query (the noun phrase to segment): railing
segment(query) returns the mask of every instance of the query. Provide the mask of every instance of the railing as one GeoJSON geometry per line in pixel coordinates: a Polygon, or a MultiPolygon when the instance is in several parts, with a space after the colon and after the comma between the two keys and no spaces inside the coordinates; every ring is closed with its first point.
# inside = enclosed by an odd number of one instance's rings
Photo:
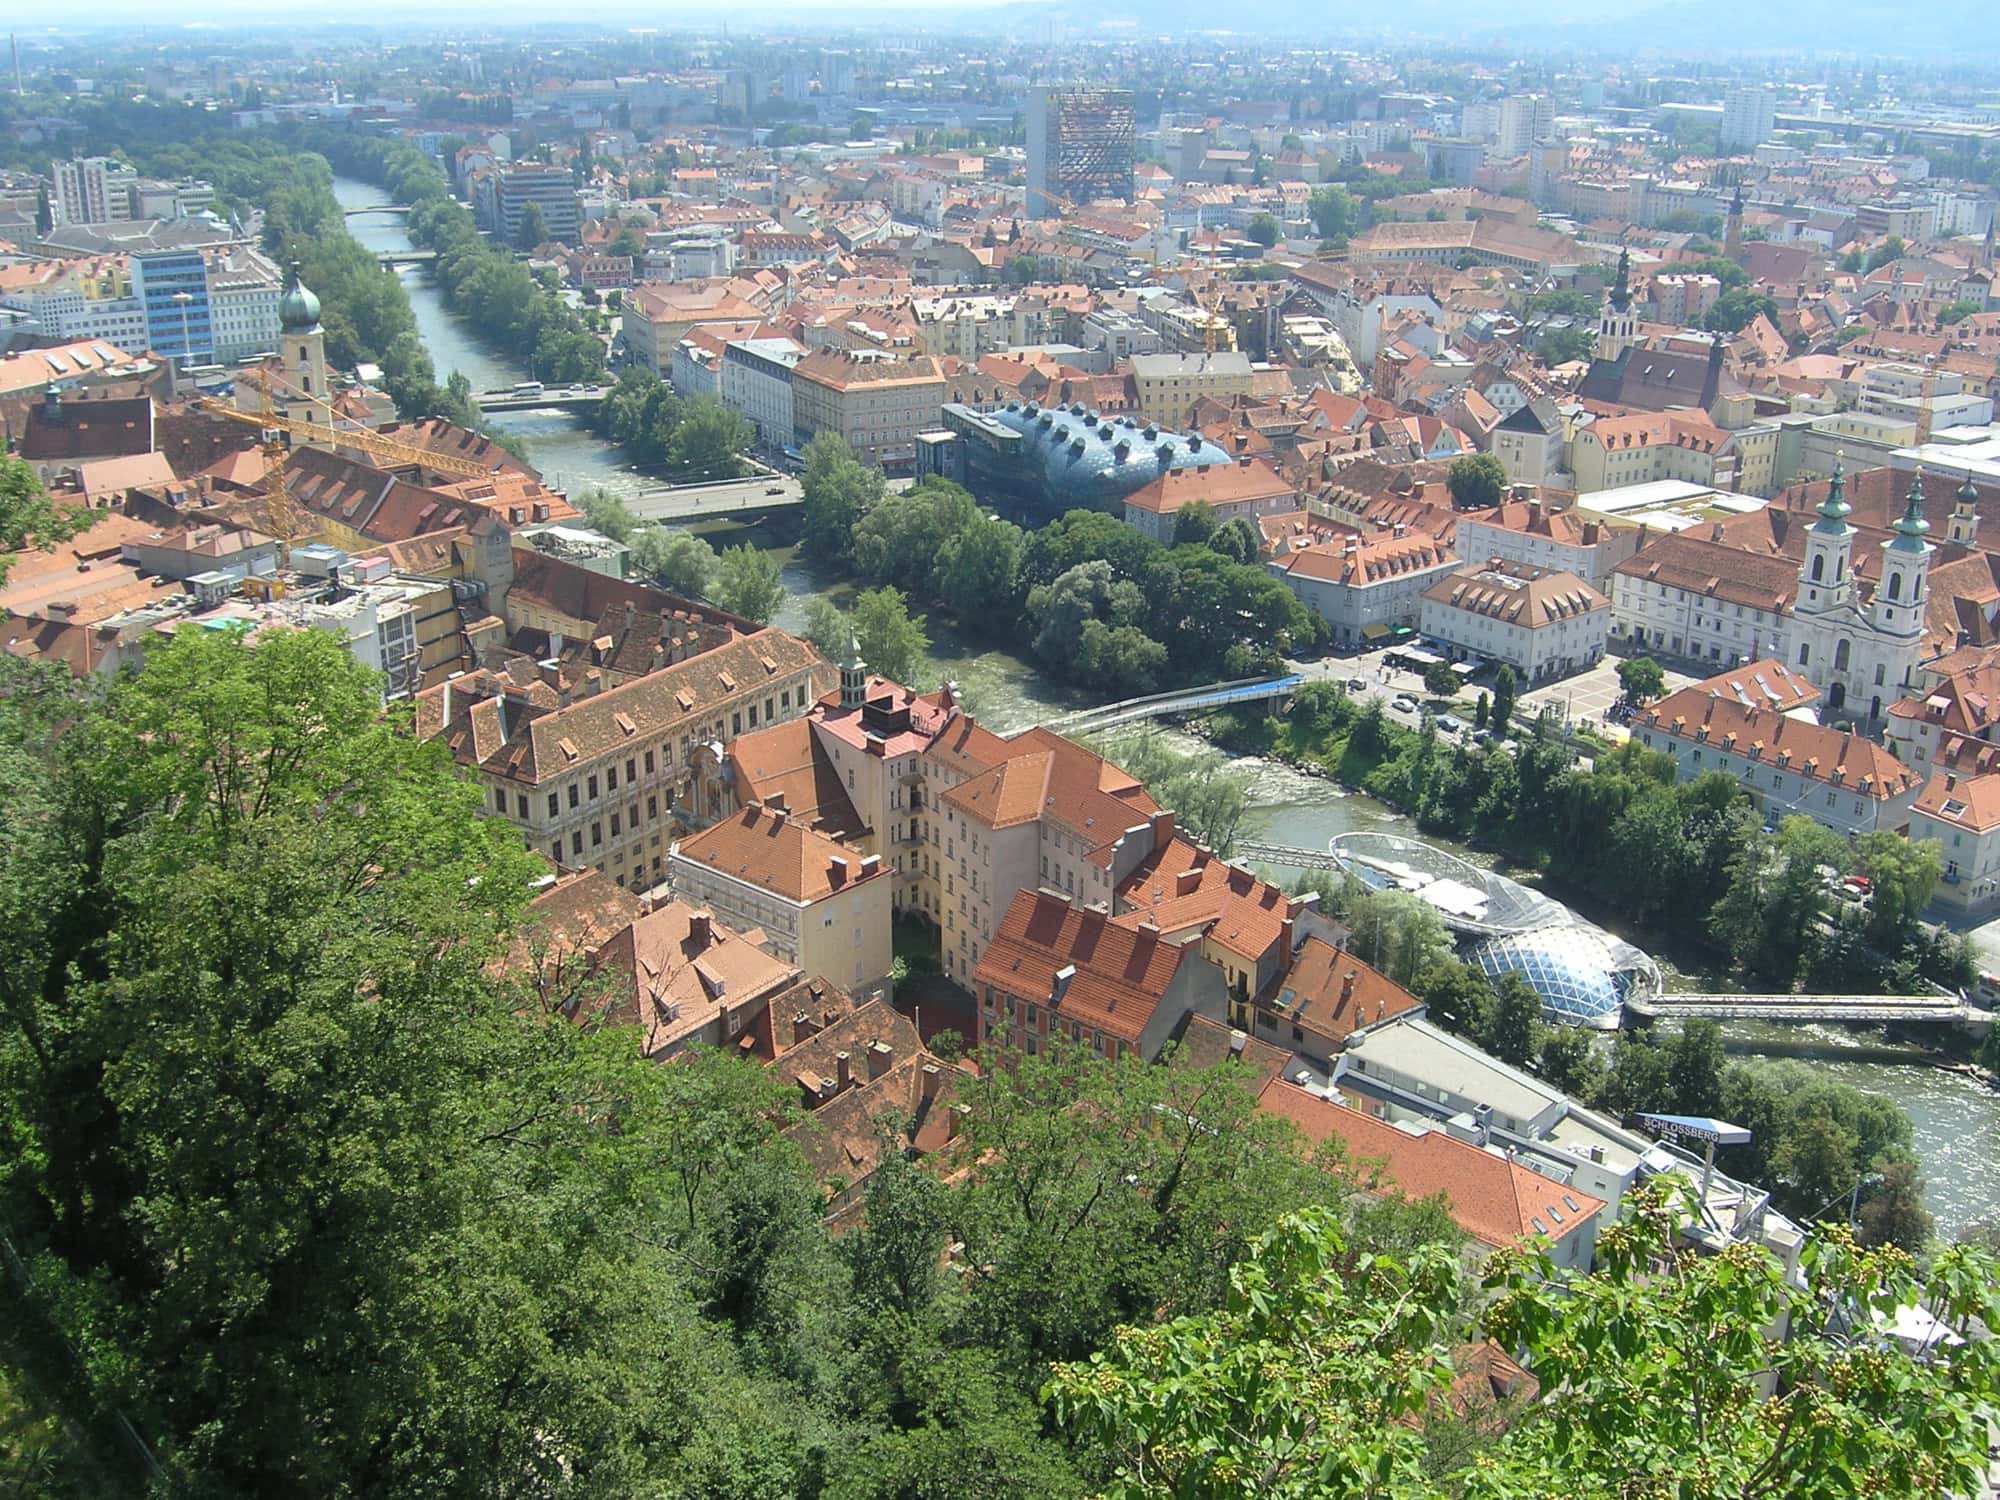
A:
{"type": "Polygon", "coordinates": [[[1703,1018],[1723,1020],[1752,1019],[1807,1022],[1851,1020],[1856,1021],[1957,1022],[1967,1019],[1967,1005],[1957,997],[1948,995],[1789,995],[1673,994],[1627,1000],[1626,1011],[1642,1018],[1703,1018]]]}

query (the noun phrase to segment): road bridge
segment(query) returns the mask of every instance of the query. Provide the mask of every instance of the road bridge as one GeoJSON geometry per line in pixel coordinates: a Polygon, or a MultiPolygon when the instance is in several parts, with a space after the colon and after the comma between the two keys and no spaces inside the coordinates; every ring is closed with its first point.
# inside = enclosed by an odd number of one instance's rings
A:
{"type": "Polygon", "coordinates": [[[1625,1007],[1628,1016],[1640,1020],[1702,1018],[1721,1020],[1764,1020],[1776,1022],[1857,1022],[1962,1023],[1972,1019],[1967,1005],[1955,995],[1801,995],[1669,994],[1627,1000],[1625,1007]]]}
{"type": "Polygon", "coordinates": [[[803,499],[802,487],[797,479],[768,470],[745,478],[647,489],[625,500],[634,517],[644,521],[694,521],[760,513],[799,505],[803,499]]]}
{"type": "Polygon", "coordinates": [[[606,388],[591,388],[581,392],[572,392],[559,388],[536,395],[520,394],[514,391],[493,391],[477,393],[472,397],[473,404],[483,413],[529,410],[594,408],[602,402],[606,393],[606,388]]]}
{"type": "Polygon", "coordinates": [[[377,252],[376,259],[383,268],[392,269],[404,266],[432,264],[438,259],[437,252],[430,250],[410,250],[377,252]]]}
{"type": "Polygon", "coordinates": [[[412,206],[404,204],[383,204],[343,210],[343,219],[349,219],[374,215],[408,215],[412,206]]]}
{"type": "Polygon", "coordinates": [[[1304,680],[1299,674],[1267,679],[1242,679],[1124,700],[1069,714],[1047,722],[1047,727],[1068,735],[1092,733],[1147,719],[1202,712],[1249,703],[1290,697],[1304,680]]]}

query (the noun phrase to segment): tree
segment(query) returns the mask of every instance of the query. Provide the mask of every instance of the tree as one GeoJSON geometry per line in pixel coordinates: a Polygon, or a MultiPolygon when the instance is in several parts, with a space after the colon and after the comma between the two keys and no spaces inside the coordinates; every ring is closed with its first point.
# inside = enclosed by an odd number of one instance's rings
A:
{"type": "Polygon", "coordinates": [[[645,253],[645,242],[643,236],[633,226],[625,225],[620,228],[607,247],[607,254],[616,257],[629,257],[636,261],[642,259],[645,253]]]}
{"type": "Polygon", "coordinates": [[[1595,1099],[1604,1079],[1606,1067],[1593,1033],[1585,1027],[1552,1025],[1540,1028],[1536,1064],[1538,1073],[1551,1085],[1573,1098],[1587,1103],[1595,1099]]]}
{"type": "Polygon", "coordinates": [[[1640,706],[1660,696],[1665,690],[1665,672],[1653,658],[1641,656],[1620,660],[1616,670],[1624,698],[1631,706],[1640,706]]]}
{"type": "Polygon", "coordinates": [[[1517,682],[1512,665],[1503,662],[1497,671],[1493,690],[1490,720],[1496,734],[1505,735],[1511,728],[1516,704],[1517,682]]]}
{"type": "Polygon", "coordinates": [[[768,624],[785,602],[786,593],[776,558],[747,544],[741,544],[724,551],[719,557],[712,596],[720,608],[761,625],[768,624]]]}
{"type": "Polygon", "coordinates": [[[1899,954],[1914,941],[1920,918],[1942,878],[1944,863],[1942,845],[1935,839],[1909,840],[1897,834],[1873,832],[1858,836],[1852,846],[1856,865],[1871,881],[1865,930],[1869,941],[1885,954],[1899,954]]]}
{"type": "Polygon", "coordinates": [[[1740,330],[1760,316],[1775,319],[1777,312],[1776,301],[1768,295],[1750,291],[1746,287],[1724,292],[1704,316],[1703,328],[1732,333],[1740,330]]]}
{"type": "Polygon", "coordinates": [[[1902,258],[1906,252],[1905,242],[1898,236],[1891,235],[1866,258],[1864,269],[1871,272],[1902,258]]]}
{"type": "Polygon", "coordinates": [[[1945,305],[1939,312],[1937,322],[1943,326],[1954,326],[1970,317],[1980,313],[1983,309],[1980,303],[1967,299],[1959,299],[1945,305]]]}
{"type": "Polygon", "coordinates": [[[709,397],[699,396],[686,403],[668,446],[667,461],[678,479],[685,481],[736,478],[742,471],[740,456],[751,448],[755,435],[753,428],[740,414],[709,397]]]}
{"type": "Polygon", "coordinates": [[[590,487],[576,496],[575,503],[590,527],[613,541],[624,542],[631,537],[639,522],[621,496],[601,487],[590,487]]]}
{"type": "Polygon", "coordinates": [[[1838,1230],[1808,1239],[1803,1276],[1791,1279],[1776,1258],[1747,1244],[1718,1257],[1675,1253],[1683,1209],[1665,1184],[1636,1190],[1626,1217],[1600,1240],[1596,1275],[1567,1278],[1538,1250],[1503,1248],[1488,1261],[1479,1334],[1522,1358],[1542,1392],[1531,1418],[1513,1424],[1451,1473],[1426,1474],[1421,1422],[1446,1396],[1461,1287],[1454,1261],[1432,1249],[1346,1273],[1352,1257],[1333,1213],[1309,1210],[1285,1217],[1232,1273],[1230,1298],[1220,1310],[1118,1331],[1104,1351],[1055,1368],[1046,1393],[1061,1426],[1112,1455],[1111,1495],[1433,1500],[1456,1494],[1484,1500],[1560,1494],[1591,1500],[1640,1494],[1722,1496],[1861,1493],[1857,1475],[1888,1493],[1973,1493],[1986,1466],[1984,1404],[1994,1384],[1992,1361],[1968,1345],[1910,1353],[1890,1341],[1850,1337],[1855,1308],[1886,1319],[1903,1307],[1934,1306],[1952,1329],[1971,1328],[1998,1304],[1989,1255],[1954,1246],[1919,1280],[1907,1256],[1857,1248],[1838,1230]],[[1774,1369],[1779,1394],[1766,1400],[1762,1383],[1774,1369]],[[1766,1342],[1772,1326],[1789,1328],[1783,1343],[1766,1342]]]}
{"type": "Polygon", "coordinates": [[[1453,671],[1450,662],[1438,661],[1426,665],[1423,675],[1424,691],[1433,698],[1448,699],[1454,695],[1460,685],[1458,675],[1453,671]]]}
{"type": "Polygon", "coordinates": [[[690,598],[706,597],[719,560],[713,548],[706,540],[684,529],[667,527],[655,524],[641,527],[629,536],[632,563],[640,572],[671,592],[690,598]]]}
{"type": "Polygon", "coordinates": [[[1551,366],[1590,359],[1596,347],[1596,335],[1590,327],[1574,324],[1563,327],[1546,327],[1538,336],[1535,347],[1544,362],[1551,366]]]}
{"type": "Polygon", "coordinates": [[[1722,1109],[1724,1090],[1723,1078],[1725,1059],[1721,1027],[1715,1021],[1697,1018],[1688,1020],[1666,1046],[1672,1113],[1699,1116],[1717,1116],[1722,1109]]]}
{"type": "Polygon", "coordinates": [[[1936,1223],[1922,1200],[1923,1185],[1917,1161],[1906,1152],[1878,1158],[1874,1164],[1875,1177],[1857,1211],[1858,1239],[1864,1246],[1896,1246],[1914,1255],[1924,1253],[1932,1239],[1936,1223]]]}
{"type": "Polygon", "coordinates": [[[86,529],[96,518],[96,513],[83,506],[58,506],[47,493],[33,468],[24,460],[8,454],[0,454],[0,581],[4,581],[15,554],[30,548],[47,552],[86,529]]]}
{"type": "Polygon", "coordinates": [[[1490,454],[1476,454],[1455,459],[1447,470],[1446,484],[1455,508],[1462,510],[1486,509],[1498,505],[1504,496],[1508,482],[1506,471],[1500,460],[1490,454]]]}
{"type": "Polygon", "coordinates": [[[1543,1008],[1541,998],[1520,974],[1509,972],[1498,976],[1491,982],[1494,1001],[1484,1032],[1479,1039],[1481,1046],[1503,1061],[1518,1066],[1525,1066],[1535,1054],[1543,1008]]]}
{"type": "Polygon", "coordinates": [[[852,559],[855,527],[864,513],[884,495],[882,473],[858,463],[846,442],[837,433],[821,432],[806,446],[802,506],[802,541],[807,552],[833,563],[852,559]]]}
{"type": "Polygon", "coordinates": [[[531,253],[550,238],[546,221],[539,203],[529,202],[522,211],[514,240],[514,248],[524,254],[531,253]]]}
{"type": "Polygon", "coordinates": [[[1358,206],[1355,199],[1339,186],[1328,184],[1315,189],[1308,200],[1308,211],[1322,240],[1342,241],[1355,231],[1358,206]]]}
{"type": "Polygon", "coordinates": [[[1276,245],[1281,235],[1281,228],[1276,218],[1267,212],[1261,212],[1252,216],[1246,230],[1246,237],[1266,250],[1276,245]]]}
{"type": "Polygon", "coordinates": [[[911,617],[904,594],[893,588],[881,587],[858,594],[850,620],[864,660],[879,674],[911,687],[918,686],[924,656],[931,644],[921,616],[911,617]]]}
{"type": "Polygon", "coordinates": [[[825,598],[815,595],[805,600],[802,624],[797,633],[812,644],[827,660],[838,663],[845,660],[852,635],[852,624],[847,614],[825,598]]]}
{"type": "Polygon", "coordinates": [[[1019,578],[1024,539],[1021,529],[1011,523],[979,515],[945,543],[937,562],[934,588],[939,599],[962,623],[997,635],[1014,627],[1021,605],[1019,578]]]}
{"type": "Polygon", "coordinates": [[[1213,535],[1220,524],[1212,506],[1205,501],[1195,500],[1175,513],[1172,539],[1174,544],[1205,544],[1213,535]]]}

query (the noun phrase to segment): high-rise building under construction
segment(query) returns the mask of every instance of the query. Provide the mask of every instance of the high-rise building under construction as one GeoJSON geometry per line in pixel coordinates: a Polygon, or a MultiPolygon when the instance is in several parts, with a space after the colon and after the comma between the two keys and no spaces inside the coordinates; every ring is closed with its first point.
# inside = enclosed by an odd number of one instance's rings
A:
{"type": "Polygon", "coordinates": [[[1134,194],[1135,132],[1132,92],[1126,90],[1079,87],[1041,87],[1031,91],[1027,115],[1027,207],[1030,217],[1050,217],[1060,212],[1062,199],[1080,205],[1097,199],[1131,200],[1134,194]]]}

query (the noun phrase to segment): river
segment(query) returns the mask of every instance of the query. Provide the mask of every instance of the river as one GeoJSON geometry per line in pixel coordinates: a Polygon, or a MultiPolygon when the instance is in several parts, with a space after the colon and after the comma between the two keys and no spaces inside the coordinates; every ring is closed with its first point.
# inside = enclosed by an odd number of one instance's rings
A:
{"type": "MultiPolygon", "coordinates": [[[[1912,1120],[1926,1179],[1926,1199],[1944,1235],[2000,1213],[2000,1098],[1971,1080],[1932,1068],[1922,1051],[1836,1028],[1733,1025],[1725,1028],[1731,1052],[1748,1057],[1797,1057],[1825,1071],[1828,1076],[1900,1102],[1912,1120]]],[[[1242,836],[1320,849],[1334,834],[1359,828],[1414,833],[1409,821],[1369,796],[1341,795],[1333,783],[1305,776],[1282,764],[1252,759],[1239,763],[1250,775],[1251,804],[1242,836]]],[[[970,645],[936,622],[930,659],[938,678],[958,681],[971,711],[998,731],[1014,731],[1077,706],[1075,699],[1018,657],[970,645]]],[[[495,414],[493,425],[527,438],[532,460],[554,487],[574,490],[595,485],[626,494],[640,487],[644,478],[572,413],[549,410],[495,414]]],[[[528,377],[478,339],[447,307],[425,268],[399,270],[440,382],[455,369],[479,389],[508,388],[528,377]]],[[[789,549],[779,549],[789,600],[775,623],[795,627],[807,599],[828,590],[789,549]]],[[[413,249],[400,215],[375,215],[348,220],[350,233],[372,251],[413,249]]],[[[335,178],[335,196],[346,210],[389,203],[387,193],[363,181],[335,178]]]]}

